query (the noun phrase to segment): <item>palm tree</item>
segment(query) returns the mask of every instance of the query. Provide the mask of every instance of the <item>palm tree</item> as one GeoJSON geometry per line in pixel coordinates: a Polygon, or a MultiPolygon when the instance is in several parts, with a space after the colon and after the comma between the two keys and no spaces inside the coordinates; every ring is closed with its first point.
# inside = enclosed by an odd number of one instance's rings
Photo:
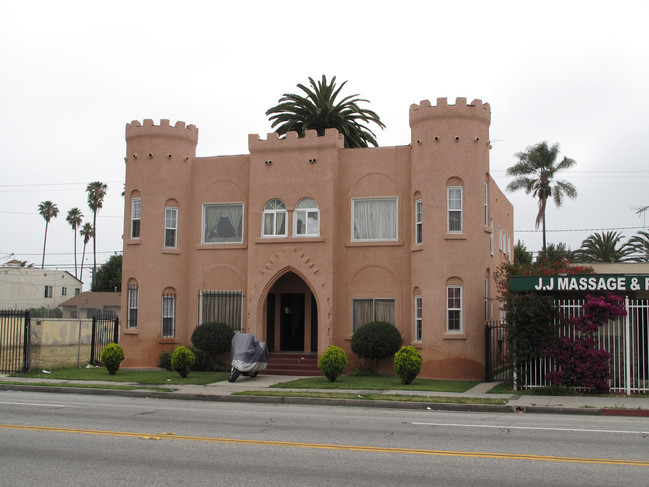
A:
{"type": "Polygon", "coordinates": [[[622,243],[623,237],[622,232],[609,232],[592,234],[582,242],[581,247],[574,253],[580,262],[604,262],[609,263],[626,262],[631,260],[631,255],[635,249],[628,243],[622,243]]]}
{"type": "Polygon", "coordinates": [[[59,210],[56,205],[51,201],[47,200],[39,204],[38,209],[40,215],[42,215],[46,222],[45,232],[44,239],[43,256],[42,261],[42,268],[44,268],[44,261],[45,257],[46,245],[48,226],[51,219],[58,217],[59,210]]]}
{"type": "Polygon", "coordinates": [[[93,212],[93,222],[92,226],[93,230],[93,254],[94,258],[93,271],[93,277],[96,272],[96,220],[97,212],[103,205],[103,201],[107,191],[107,184],[98,181],[88,183],[86,190],[88,193],[88,203],[89,207],[93,212]]]}
{"type": "Polygon", "coordinates": [[[550,148],[545,141],[535,145],[527,147],[526,151],[517,153],[518,162],[507,170],[507,175],[516,177],[506,186],[509,191],[524,189],[527,194],[531,193],[539,199],[539,209],[535,223],[536,229],[542,223],[543,239],[543,249],[546,250],[546,219],[545,215],[547,199],[552,197],[557,207],[561,206],[564,195],[570,198],[576,198],[577,191],[573,184],[567,181],[554,179],[557,172],[568,169],[576,164],[575,160],[565,157],[557,164],[556,162],[559,151],[559,144],[555,144],[550,148]]]}
{"type": "Polygon", "coordinates": [[[637,235],[633,236],[629,241],[629,245],[632,246],[635,253],[640,254],[634,259],[638,262],[649,262],[649,232],[645,231],[639,231],[637,235]]]}
{"type": "Polygon", "coordinates": [[[80,235],[84,237],[84,244],[80,271],[79,280],[82,281],[83,265],[85,257],[85,252],[87,243],[89,242],[90,238],[94,237],[94,231],[93,227],[90,223],[86,223],[80,230],[80,235]]]}
{"type": "Polygon", "coordinates": [[[80,226],[82,221],[83,215],[80,209],[75,207],[70,209],[67,215],[66,220],[72,227],[74,235],[74,245],[75,267],[75,277],[77,277],[77,238],[76,229],[80,226]]]}
{"type": "Polygon", "coordinates": [[[343,82],[337,89],[335,75],[329,84],[324,74],[321,81],[316,82],[309,76],[310,88],[300,84],[296,85],[308,96],[303,96],[295,94],[284,94],[279,100],[279,104],[266,111],[273,128],[277,127],[276,132],[281,135],[285,134],[290,131],[296,131],[300,137],[304,136],[306,130],[316,130],[321,137],[327,128],[336,128],[344,137],[344,146],[348,148],[368,147],[368,143],[378,147],[374,133],[363,124],[373,122],[382,128],[386,127],[374,111],[358,107],[359,102],[370,102],[365,99],[357,98],[358,94],[350,95],[337,102],[337,97],[347,81],[343,82]]]}

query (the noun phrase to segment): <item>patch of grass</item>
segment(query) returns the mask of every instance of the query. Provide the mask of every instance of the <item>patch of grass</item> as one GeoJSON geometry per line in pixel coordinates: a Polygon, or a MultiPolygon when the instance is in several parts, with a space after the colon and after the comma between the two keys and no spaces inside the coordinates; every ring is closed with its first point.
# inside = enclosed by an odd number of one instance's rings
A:
{"type": "Polygon", "coordinates": [[[362,394],[352,393],[342,393],[315,391],[243,391],[232,394],[234,395],[253,396],[276,397],[324,398],[338,399],[363,400],[377,400],[407,402],[439,403],[452,404],[483,404],[504,405],[507,401],[504,399],[457,397],[424,396],[418,395],[383,394],[371,393],[362,394]]]}
{"type": "Polygon", "coordinates": [[[115,375],[110,375],[104,367],[98,368],[70,368],[54,369],[48,374],[38,370],[24,374],[14,374],[13,377],[90,381],[129,382],[141,384],[178,385],[184,384],[191,385],[202,385],[227,380],[228,372],[201,372],[193,371],[185,378],[181,378],[177,371],[156,370],[119,369],[115,375]]]}
{"type": "Polygon", "coordinates": [[[130,385],[104,384],[76,383],[43,382],[30,382],[8,381],[0,381],[0,384],[15,385],[37,386],[58,387],[69,387],[89,389],[100,389],[123,390],[149,390],[159,392],[174,392],[174,389],[162,387],[146,387],[130,385]]]}
{"type": "Polygon", "coordinates": [[[407,385],[402,384],[399,377],[385,376],[343,376],[338,378],[335,382],[330,382],[324,377],[303,378],[287,382],[280,383],[270,387],[277,388],[316,389],[337,389],[342,390],[346,389],[365,390],[407,390],[449,392],[463,393],[480,383],[476,381],[453,381],[443,380],[421,379],[417,378],[411,384],[407,385]]]}

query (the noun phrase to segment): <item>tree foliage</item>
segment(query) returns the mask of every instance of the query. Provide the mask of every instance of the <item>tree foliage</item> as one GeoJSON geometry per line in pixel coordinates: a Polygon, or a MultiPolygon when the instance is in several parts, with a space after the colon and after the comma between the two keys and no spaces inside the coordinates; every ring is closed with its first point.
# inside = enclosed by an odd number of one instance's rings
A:
{"type": "Polygon", "coordinates": [[[575,252],[571,251],[564,242],[559,242],[558,244],[549,243],[546,248],[541,250],[537,255],[536,262],[541,265],[547,265],[551,263],[568,262],[575,262],[575,252]]]}
{"type": "Polygon", "coordinates": [[[121,292],[122,268],[122,255],[115,254],[109,258],[108,261],[99,267],[92,281],[91,292],[121,292]]]}
{"type": "Polygon", "coordinates": [[[410,384],[417,376],[421,370],[423,362],[422,356],[417,349],[412,346],[402,346],[399,351],[395,354],[394,363],[395,372],[399,375],[402,383],[406,385],[410,384]]]}
{"type": "Polygon", "coordinates": [[[638,262],[649,262],[649,232],[645,231],[639,231],[637,235],[633,236],[629,241],[629,245],[632,247],[634,254],[634,260],[638,262]]]}
{"type": "Polygon", "coordinates": [[[398,329],[390,323],[381,321],[374,321],[361,326],[354,333],[351,340],[351,349],[359,358],[373,361],[375,371],[378,371],[378,365],[379,361],[389,358],[397,352],[402,345],[403,341],[402,337],[398,329]]]}
{"type": "Polygon", "coordinates": [[[335,75],[329,83],[324,74],[321,80],[317,82],[309,76],[309,87],[299,83],[297,87],[304,92],[306,96],[290,93],[284,94],[279,100],[277,105],[267,110],[266,114],[272,122],[271,126],[278,134],[283,135],[290,131],[296,131],[301,138],[307,130],[316,130],[321,137],[327,128],[336,128],[344,137],[346,148],[366,147],[370,144],[378,146],[374,132],[364,124],[373,123],[381,128],[385,128],[378,115],[373,111],[359,106],[361,102],[369,102],[365,99],[358,98],[358,94],[348,95],[337,102],[337,98],[347,81],[336,87],[336,79],[335,75]]]}
{"type": "Polygon", "coordinates": [[[38,207],[39,214],[45,219],[46,224],[45,229],[43,251],[42,264],[42,268],[44,268],[44,263],[45,257],[47,236],[48,226],[52,218],[56,218],[59,214],[59,210],[56,204],[49,200],[41,202],[38,207]]]}
{"type": "Polygon", "coordinates": [[[543,249],[546,249],[546,205],[549,198],[553,199],[556,206],[561,207],[564,197],[576,198],[577,191],[573,184],[564,180],[555,179],[556,173],[570,168],[577,164],[575,160],[565,157],[557,164],[557,159],[559,152],[559,143],[550,147],[546,141],[532,146],[528,146],[526,150],[515,154],[518,162],[507,170],[507,175],[515,177],[507,186],[508,191],[525,190],[526,195],[532,193],[538,200],[539,209],[535,223],[537,229],[542,224],[543,234],[543,249]]]}
{"type": "Polygon", "coordinates": [[[103,207],[103,203],[107,190],[107,185],[99,181],[88,183],[86,190],[88,194],[88,205],[93,213],[93,221],[92,225],[93,233],[92,237],[93,241],[93,254],[94,258],[93,263],[93,278],[97,271],[96,250],[96,219],[98,210],[103,207]]]}
{"type": "Polygon", "coordinates": [[[331,382],[334,382],[339,375],[343,372],[348,363],[348,357],[344,350],[336,346],[329,346],[320,358],[318,362],[318,367],[326,378],[331,382]]]}
{"type": "Polygon", "coordinates": [[[90,223],[86,223],[80,230],[80,235],[83,236],[84,244],[81,262],[79,280],[83,281],[82,280],[84,260],[85,260],[85,253],[87,244],[94,235],[94,229],[90,223]]]}
{"type": "Polygon", "coordinates": [[[623,242],[624,238],[621,232],[608,231],[610,232],[595,233],[586,238],[582,243],[581,247],[576,253],[577,260],[581,262],[603,262],[607,263],[624,262],[630,261],[634,252],[634,247],[628,243],[623,242]]]}
{"type": "Polygon", "coordinates": [[[66,217],[66,221],[70,224],[73,230],[74,238],[74,249],[75,271],[75,277],[78,277],[77,270],[77,228],[81,226],[83,216],[84,216],[80,209],[75,207],[68,211],[68,213],[66,217]]]}

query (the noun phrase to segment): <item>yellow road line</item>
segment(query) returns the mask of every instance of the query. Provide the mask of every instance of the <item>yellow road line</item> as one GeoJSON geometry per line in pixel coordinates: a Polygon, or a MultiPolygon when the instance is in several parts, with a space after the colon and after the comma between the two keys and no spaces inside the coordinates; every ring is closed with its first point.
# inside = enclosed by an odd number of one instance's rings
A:
{"type": "Polygon", "coordinates": [[[149,434],[143,433],[96,430],[24,425],[16,425],[0,424],[0,428],[7,429],[97,435],[126,437],[156,440],[160,439],[194,441],[266,446],[292,447],[348,451],[377,452],[462,457],[499,459],[562,462],[594,464],[605,464],[649,467],[649,460],[643,461],[619,459],[587,458],[516,454],[489,452],[471,452],[417,449],[344,445],[337,445],[310,443],[257,440],[187,436],[178,435],[174,433],[149,434]]]}

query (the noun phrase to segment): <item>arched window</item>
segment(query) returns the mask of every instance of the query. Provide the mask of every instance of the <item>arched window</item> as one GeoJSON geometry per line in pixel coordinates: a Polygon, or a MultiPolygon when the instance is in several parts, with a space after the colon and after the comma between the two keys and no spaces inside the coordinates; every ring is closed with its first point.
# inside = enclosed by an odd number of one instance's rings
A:
{"type": "Polygon", "coordinates": [[[161,337],[166,338],[173,338],[175,335],[175,319],[176,297],[175,289],[171,288],[168,288],[164,290],[162,297],[162,314],[161,333],[161,337]]]}
{"type": "Polygon", "coordinates": [[[293,225],[294,229],[293,232],[294,236],[301,236],[316,237],[320,235],[319,230],[320,226],[319,219],[319,209],[316,201],[311,198],[302,198],[297,204],[294,212],[293,225]]]}
{"type": "Polygon", "coordinates": [[[285,237],[287,234],[286,229],[287,211],[285,203],[278,199],[272,199],[265,205],[262,224],[262,236],[267,237],[276,237],[281,236],[285,237]]]}
{"type": "Polygon", "coordinates": [[[128,283],[127,308],[128,306],[127,327],[129,329],[138,329],[138,284],[134,279],[130,279],[128,283]]]}

